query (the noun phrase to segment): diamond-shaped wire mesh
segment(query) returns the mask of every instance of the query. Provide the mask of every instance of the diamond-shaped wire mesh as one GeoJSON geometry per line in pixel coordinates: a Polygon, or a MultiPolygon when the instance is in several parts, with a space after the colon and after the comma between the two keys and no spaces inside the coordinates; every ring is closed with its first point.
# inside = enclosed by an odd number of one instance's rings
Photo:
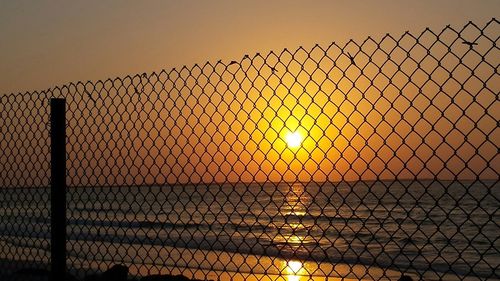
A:
{"type": "Polygon", "coordinates": [[[103,270],[116,263],[128,264],[133,275],[165,273],[180,274],[201,279],[240,280],[323,280],[327,277],[359,279],[398,279],[402,273],[424,279],[500,278],[500,245],[499,132],[499,22],[494,18],[482,27],[470,22],[460,29],[448,26],[438,32],[427,29],[419,34],[387,35],[378,40],[369,38],[362,42],[350,41],[343,45],[318,46],[245,57],[238,61],[220,62],[88,83],[78,82],[41,92],[1,96],[0,185],[1,217],[0,251],[1,271],[49,263],[49,189],[50,155],[48,98],[63,97],[67,98],[68,269],[87,272],[103,270]]]}

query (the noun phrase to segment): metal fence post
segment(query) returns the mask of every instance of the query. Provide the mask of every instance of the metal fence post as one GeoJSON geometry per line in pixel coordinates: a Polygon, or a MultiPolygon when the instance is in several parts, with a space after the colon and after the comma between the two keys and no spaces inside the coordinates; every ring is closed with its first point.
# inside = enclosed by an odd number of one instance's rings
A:
{"type": "Polygon", "coordinates": [[[64,280],[66,272],[66,140],[65,99],[57,98],[52,98],[50,103],[51,107],[51,280],[64,280]]]}

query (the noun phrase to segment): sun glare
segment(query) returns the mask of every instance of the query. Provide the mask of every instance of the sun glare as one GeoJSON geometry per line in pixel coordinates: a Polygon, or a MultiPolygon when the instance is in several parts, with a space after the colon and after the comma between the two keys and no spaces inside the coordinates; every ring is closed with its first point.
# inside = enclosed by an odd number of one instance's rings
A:
{"type": "Polygon", "coordinates": [[[286,262],[286,267],[284,271],[287,274],[285,280],[290,281],[298,281],[302,279],[303,277],[305,278],[307,274],[307,272],[304,268],[302,262],[298,261],[292,261],[292,260],[286,262]]]}
{"type": "Polygon", "coordinates": [[[298,148],[301,144],[303,140],[301,135],[297,132],[291,132],[286,135],[285,139],[288,146],[288,147],[293,148],[298,148]]]}

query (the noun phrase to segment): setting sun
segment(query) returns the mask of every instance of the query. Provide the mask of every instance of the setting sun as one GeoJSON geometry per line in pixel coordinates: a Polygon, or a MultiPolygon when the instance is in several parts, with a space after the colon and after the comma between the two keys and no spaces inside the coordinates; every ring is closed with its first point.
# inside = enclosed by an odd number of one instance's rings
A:
{"type": "Polygon", "coordinates": [[[291,132],[286,135],[285,139],[288,146],[288,147],[292,148],[296,148],[300,146],[303,140],[301,135],[297,132],[291,132]]]}

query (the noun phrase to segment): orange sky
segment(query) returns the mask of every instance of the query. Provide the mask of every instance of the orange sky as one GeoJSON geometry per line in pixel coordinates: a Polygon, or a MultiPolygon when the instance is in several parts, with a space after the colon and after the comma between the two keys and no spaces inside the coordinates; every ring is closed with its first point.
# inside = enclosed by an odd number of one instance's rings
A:
{"type": "MultiPolygon", "coordinates": [[[[96,185],[242,181],[325,181],[403,178],[474,178],[477,174],[484,178],[498,178],[497,138],[498,104],[495,100],[500,83],[498,73],[490,66],[499,64],[498,48],[491,50],[491,41],[481,37],[473,52],[459,41],[454,30],[442,35],[443,44],[433,44],[436,38],[429,34],[418,43],[409,35],[395,48],[396,42],[389,37],[381,44],[380,40],[387,31],[399,38],[406,29],[417,35],[428,26],[439,32],[449,23],[459,31],[470,18],[483,27],[498,9],[499,1],[484,1],[480,4],[457,0],[405,2],[401,1],[331,1],[313,5],[291,1],[258,2],[253,6],[239,2],[153,2],[140,6],[134,2],[49,2],[46,6],[25,2],[1,2],[0,29],[7,39],[1,42],[0,90],[7,93],[32,89],[42,89],[70,81],[107,79],[132,73],[149,73],[166,68],[166,73],[150,76],[147,83],[138,76],[131,80],[99,82],[88,89],[98,102],[90,104],[82,84],[62,89],[68,95],[68,152],[70,185],[96,185]],[[361,43],[370,34],[376,39],[367,43],[356,56],[358,66],[368,66],[362,71],[352,65],[345,52],[357,53],[359,49],[354,43],[341,50],[349,37],[361,43]],[[483,58],[488,62],[477,66],[472,78],[469,69],[456,67],[456,56],[463,57],[460,62],[475,67],[483,58]],[[229,67],[214,62],[239,60],[248,52],[249,58],[229,67]],[[287,143],[288,135],[294,133],[299,136],[300,146],[287,143]],[[265,58],[271,49],[280,53],[285,46],[292,52],[265,58]],[[171,71],[171,67],[187,64],[189,69],[171,71]],[[207,60],[213,63],[202,68],[192,67],[194,63],[204,64],[207,60]],[[378,48],[390,52],[390,62],[385,52],[369,53],[378,48]],[[134,87],[149,95],[130,92],[134,87]],[[440,58],[439,70],[433,57],[440,58]],[[333,39],[339,43],[327,49],[333,39]],[[416,61],[426,57],[418,67],[416,61]],[[449,81],[449,70],[455,79],[449,81]]],[[[26,160],[21,168],[19,159],[46,154],[32,151],[32,144],[46,137],[45,122],[48,113],[40,112],[39,132],[32,133],[32,114],[24,112],[26,127],[16,126],[16,106],[32,110],[34,104],[43,108],[44,98],[33,95],[34,101],[8,97],[2,117],[12,121],[13,133],[6,136],[2,144],[15,149],[3,157],[2,177],[18,180],[19,170],[31,171],[29,178],[41,177],[37,161],[26,160]]],[[[461,35],[473,39],[480,33],[472,29],[461,35]]],[[[498,24],[486,31],[490,37],[498,33],[498,24]]]]}
{"type": "MultiPolygon", "coordinates": [[[[499,63],[498,49],[491,49],[492,42],[480,37],[473,52],[457,39],[457,33],[449,29],[440,36],[442,43],[436,44],[436,37],[429,32],[417,41],[412,35],[406,35],[394,50],[395,40],[388,37],[382,42],[370,42],[362,46],[362,51],[371,55],[357,54],[355,68],[345,54],[358,49],[351,43],[343,50],[336,46],[324,49],[318,47],[282,53],[279,62],[273,54],[264,60],[261,56],[252,56],[238,64],[226,66],[222,64],[207,65],[152,75],[146,80],[139,76],[97,84],[92,94],[98,101],[90,104],[82,85],[68,87],[71,116],[70,151],[71,173],[76,185],[88,184],[161,183],[264,181],[322,181],[426,178],[459,179],[496,178],[498,163],[496,140],[500,131],[496,127],[500,110],[495,89],[499,88],[500,78],[492,66],[499,63]],[[299,146],[286,143],[289,133],[298,133],[302,139],[299,146]],[[475,69],[474,76],[464,65],[475,69]],[[102,169],[108,177],[100,177],[102,169]],[[389,60],[385,52],[392,52],[389,60]],[[462,56],[462,65],[456,58],[462,56]]],[[[499,26],[495,23],[485,30],[486,36],[496,36],[499,26]]],[[[479,33],[472,27],[462,34],[466,39],[479,33]]]]}
{"type": "Polygon", "coordinates": [[[70,82],[102,79],[130,74],[154,71],[209,61],[240,59],[244,54],[266,53],[271,50],[279,51],[285,47],[294,49],[301,45],[311,48],[315,43],[328,44],[333,41],[343,42],[350,38],[362,39],[369,35],[379,37],[387,32],[399,34],[406,30],[419,31],[426,27],[441,27],[447,24],[462,26],[468,20],[484,22],[498,15],[500,2],[496,0],[469,1],[463,0],[440,0],[403,1],[397,0],[362,1],[299,1],[295,0],[253,1],[214,0],[210,1],[102,1],[98,0],[82,1],[17,1],[0,1],[0,93],[6,93],[45,89],[70,82]]]}

